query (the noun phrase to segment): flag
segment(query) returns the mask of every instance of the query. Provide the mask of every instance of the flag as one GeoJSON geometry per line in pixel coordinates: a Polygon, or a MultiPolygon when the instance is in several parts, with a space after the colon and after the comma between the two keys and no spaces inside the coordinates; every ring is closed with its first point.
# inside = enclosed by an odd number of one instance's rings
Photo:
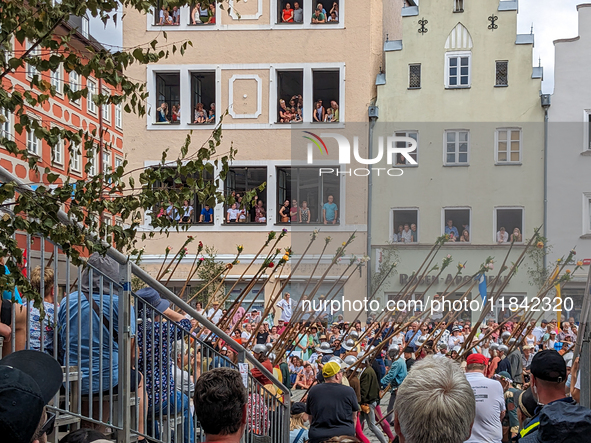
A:
{"type": "Polygon", "coordinates": [[[482,273],[478,275],[474,279],[478,281],[478,286],[479,292],[483,301],[483,310],[485,306],[487,301],[487,283],[486,274],[482,273]]]}

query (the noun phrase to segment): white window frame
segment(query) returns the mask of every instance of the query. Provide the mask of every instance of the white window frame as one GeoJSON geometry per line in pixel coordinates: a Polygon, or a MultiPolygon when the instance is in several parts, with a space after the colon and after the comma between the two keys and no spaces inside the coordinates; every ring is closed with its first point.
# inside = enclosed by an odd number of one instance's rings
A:
{"type": "Polygon", "coordinates": [[[121,129],[122,129],[122,120],[123,108],[121,103],[115,105],[115,124],[116,128],[121,129]]]}
{"type": "MultiPolygon", "coordinates": [[[[473,222],[472,217],[472,207],[468,206],[446,206],[442,207],[441,214],[441,236],[445,235],[445,230],[447,219],[445,215],[447,210],[469,210],[469,228],[470,242],[461,242],[457,241],[452,243],[447,244],[473,244],[473,238],[474,228],[472,222],[473,222]]],[[[461,237],[462,232],[460,232],[460,228],[457,226],[455,226],[458,230],[459,237],[461,237]]]]}
{"type": "Polygon", "coordinates": [[[103,160],[102,158],[103,166],[103,174],[107,174],[111,172],[113,169],[112,163],[111,162],[112,160],[110,151],[104,150],[103,153],[103,160]]]}
{"type": "Polygon", "coordinates": [[[63,79],[62,64],[60,63],[56,69],[55,71],[50,71],[50,79],[51,85],[55,87],[56,89],[56,93],[60,95],[62,94],[63,90],[63,79]]]}
{"type": "Polygon", "coordinates": [[[585,236],[591,236],[591,192],[583,192],[583,225],[582,234],[585,236]]]}
{"type": "Polygon", "coordinates": [[[584,134],[583,141],[583,152],[591,151],[591,109],[585,109],[583,113],[583,130],[584,134]]]}
{"type": "MultiPolygon", "coordinates": [[[[39,76],[39,72],[36,67],[33,66],[28,63],[26,65],[26,75],[27,79],[31,80],[35,75],[39,76]]],[[[36,46],[34,50],[29,53],[28,57],[36,57],[41,56],[41,50],[40,46],[36,46]]],[[[32,45],[31,43],[28,39],[27,42],[26,47],[28,51],[32,45]]]]}
{"type": "Polygon", "coordinates": [[[497,128],[495,131],[495,164],[499,165],[516,164],[522,164],[523,141],[522,138],[523,137],[522,128],[514,127],[508,127],[504,128],[497,128]],[[510,160],[512,151],[510,145],[513,141],[510,137],[513,132],[519,132],[519,152],[519,159],[516,161],[510,160]],[[499,159],[499,146],[500,140],[499,136],[500,132],[507,132],[507,140],[504,141],[507,143],[507,150],[505,151],[508,159],[503,161],[499,159]]]}
{"type": "MultiPolygon", "coordinates": [[[[462,89],[471,87],[471,76],[472,70],[471,65],[472,59],[472,55],[471,51],[456,51],[452,52],[447,52],[445,55],[445,62],[444,83],[446,89],[462,89]],[[459,70],[457,76],[458,84],[454,85],[450,85],[450,60],[454,58],[459,59],[467,56],[468,60],[468,85],[461,85],[461,76],[459,70]]],[[[458,70],[461,69],[460,61],[457,66],[458,70]]]]}
{"type": "Polygon", "coordinates": [[[63,166],[64,150],[64,142],[62,138],[60,137],[57,144],[51,148],[52,157],[51,162],[56,165],[63,166]]]}
{"type": "Polygon", "coordinates": [[[444,166],[469,166],[470,162],[470,131],[466,129],[450,129],[444,131],[443,138],[443,162],[444,166]],[[456,162],[447,162],[447,153],[447,133],[455,133],[455,145],[456,149],[454,153],[458,161],[456,162]],[[464,132],[467,133],[467,162],[459,162],[459,154],[460,156],[459,147],[459,134],[464,132]]]}
{"type": "MultiPolygon", "coordinates": [[[[399,130],[401,131],[395,130],[395,136],[399,136],[410,137],[410,134],[416,134],[416,138],[417,146],[415,151],[408,154],[410,155],[415,154],[416,158],[415,159],[418,164],[395,164],[396,169],[397,168],[419,167],[419,131],[417,130],[399,130]]],[[[410,144],[407,144],[407,148],[408,146],[410,144]]]]}
{"type": "Polygon", "coordinates": [[[72,143],[69,150],[69,166],[70,170],[78,174],[82,174],[82,156],[81,149],[80,145],[74,144],[72,143]]]}
{"type": "Polygon", "coordinates": [[[81,27],[80,31],[82,35],[86,38],[89,38],[90,32],[90,25],[88,17],[82,15],[81,20],[81,27]]]}
{"type": "Polygon", "coordinates": [[[116,156],[115,157],[115,161],[114,165],[115,171],[119,166],[123,166],[124,159],[122,157],[116,156]]]}
{"type": "MultiPolygon", "coordinates": [[[[390,228],[389,237],[389,241],[393,243],[393,237],[395,232],[397,228],[394,224],[394,211],[416,211],[417,217],[417,223],[416,221],[417,229],[417,233],[419,233],[420,225],[420,212],[419,207],[415,206],[413,207],[395,207],[391,208],[389,214],[390,220],[389,224],[390,228]]],[[[410,244],[417,245],[421,242],[417,241],[410,244]]],[[[396,244],[400,244],[397,241],[396,244]]]]}
{"type": "MultiPolygon", "coordinates": [[[[111,123],[111,103],[106,103],[101,105],[102,106],[102,110],[103,118],[107,123],[111,123]]],[[[102,92],[102,95],[110,96],[110,92],[108,88],[103,88],[101,94],[102,92]]]]}
{"type": "MultiPolygon", "coordinates": [[[[69,77],[68,81],[70,88],[72,92],[76,92],[80,91],[81,87],[81,81],[80,76],[77,72],[73,71],[69,72],[69,77]]],[[[75,100],[75,101],[70,102],[76,106],[80,107],[81,100],[75,100]]]]}
{"type": "MultiPolygon", "coordinates": [[[[522,242],[515,242],[515,244],[522,244],[524,243],[523,239],[525,238],[524,232],[525,224],[525,206],[495,206],[493,210],[493,243],[497,245],[496,235],[500,227],[497,222],[498,221],[497,210],[522,210],[521,224],[521,228],[522,242]]],[[[510,244],[510,237],[512,234],[512,230],[511,232],[507,231],[508,235],[509,235],[509,239],[507,244],[510,244]]]]}
{"type": "Polygon", "coordinates": [[[1,114],[5,117],[6,121],[0,125],[0,131],[2,134],[6,139],[12,139],[12,113],[7,110],[3,108],[0,108],[0,114],[1,114]]]}
{"type": "Polygon", "coordinates": [[[90,165],[90,168],[88,169],[87,176],[89,178],[95,177],[97,174],[98,169],[97,164],[97,155],[99,155],[96,151],[93,156],[92,158],[86,157],[87,161],[90,165]]]}
{"type": "Polygon", "coordinates": [[[88,78],[87,83],[87,91],[88,89],[87,98],[87,112],[88,112],[94,115],[97,113],[96,104],[93,100],[93,98],[97,93],[97,84],[94,79],[88,78]]]}
{"type": "Polygon", "coordinates": [[[30,154],[39,157],[41,157],[40,149],[42,148],[42,144],[41,144],[32,127],[30,127],[26,134],[27,152],[30,154]]]}

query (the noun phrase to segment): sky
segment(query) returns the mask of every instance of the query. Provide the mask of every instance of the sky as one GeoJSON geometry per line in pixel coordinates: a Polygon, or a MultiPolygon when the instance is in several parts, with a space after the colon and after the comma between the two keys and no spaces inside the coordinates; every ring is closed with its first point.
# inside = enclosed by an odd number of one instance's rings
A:
{"type": "MultiPolygon", "coordinates": [[[[584,0],[519,0],[518,28],[516,33],[523,34],[529,34],[533,23],[535,37],[535,41],[532,65],[537,67],[540,57],[544,72],[544,78],[542,89],[544,93],[552,93],[554,84],[554,48],[553,41],[557,39],[574,37],[578,35],[578,27],[576,5],[585,2],[584,0]]],[[[114,21],[109,21],[106,28],[101,21],[96,19],[91,19],[91,34],[109,49],[116,50],[122,45],[122,28],[120,19],[115,26],[114,21]]]]}

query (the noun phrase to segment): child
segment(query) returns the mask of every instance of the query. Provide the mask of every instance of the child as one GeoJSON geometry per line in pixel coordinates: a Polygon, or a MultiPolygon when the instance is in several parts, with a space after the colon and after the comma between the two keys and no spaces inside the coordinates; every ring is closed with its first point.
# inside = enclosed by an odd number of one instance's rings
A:
{"type": "Polygon", "coordinates": [[[201,124],[206,123],[206,119],[205,114],[203,110],[198,110],[197,113],[196,123],[201,124]]]}
{"type": "Polygon", "coordinates": [[[207,121],[209,123],[215,123],[215,103],[211,103],[210,106],[209,117],[207,121]]]}
{"type": "Polygon", "coordinates": [[[327,108],[326,110],[325,119],[324,117],[324,122],[333,122],[333,119],[332,108],[327,108]]]}

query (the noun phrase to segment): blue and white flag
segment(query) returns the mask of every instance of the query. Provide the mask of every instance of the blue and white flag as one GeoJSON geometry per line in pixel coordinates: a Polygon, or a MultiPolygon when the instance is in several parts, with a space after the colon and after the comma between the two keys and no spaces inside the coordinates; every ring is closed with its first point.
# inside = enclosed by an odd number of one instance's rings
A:
{"type": "Polygon", "coordinates": [[[486,275],[484,273],[477,275],[474,279],[478,281],[478,286],[479,292],[483,301],[483,309],[486,304],[487,300],[487,282],[486,275]]]}

